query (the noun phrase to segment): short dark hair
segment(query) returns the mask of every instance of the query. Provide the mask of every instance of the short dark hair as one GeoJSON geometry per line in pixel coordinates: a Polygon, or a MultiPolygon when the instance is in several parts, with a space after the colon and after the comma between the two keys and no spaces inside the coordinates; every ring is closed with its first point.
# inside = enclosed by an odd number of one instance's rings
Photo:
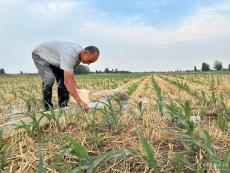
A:
{"type": "Polygon", "coordinates": [[[88,46],[83,49],[86,50],[91,54],[94,54],[96,51],[99,55],[100,54],[99,49],[97,47],[93,46],[88,46]]]}

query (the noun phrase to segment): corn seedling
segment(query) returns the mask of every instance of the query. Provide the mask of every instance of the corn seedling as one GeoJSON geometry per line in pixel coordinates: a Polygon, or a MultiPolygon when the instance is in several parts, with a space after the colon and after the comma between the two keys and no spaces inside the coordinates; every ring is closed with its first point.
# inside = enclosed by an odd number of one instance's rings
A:
{"type": "Polygon", "coordinates": [[[129,96],[133,94],[131,93],[134,93],[136,90],[138,86],[139,85],[135,83],[131,85],[128,87],[128,94],[129,96]]]}
{"type": "Polygon", "coordinates": [[[10,141],[5,141],[3,138],[3,132],[0,128],[0,172],[4,170],[4,166],[6,162],[8,157],[9,157],[11,151],[10,150],[10,142],[12,141],[8,140],[10,141]]]}
{"type": "Polygon", "coordinates": [[[135,105],[139,112],[140,112],[141,116],[145,115],[144,114],[144,110],[143,103],[142,101],[135,101],[135,105]]]}
{"type": "Polygon", "coordinates": [[[41,148],[39,147],[37,147],[39,159],[38,168],[38,173],[46,173],[46,171],[44,165],[43,159],[43,155],[41,151],[41,148]]]}
{"type": "Polygon", "coordinates": [[[201,91],[203,102],[204,105],[206,98],[206,93],[203,91],[201,91]]]}
{"type": "Polygon", "coordinates": [[[16,100],[17,96],[17,93],[15,89],[13,89],[12,88],[11,93],[14,97],[16,100]]]}
{"type": "Polygon", "coordinates": [[[64,112],[63,110],[59,109],[57,111],[53,111],[55,110],[49,105],[49,111],[45,112],[42,113],[42,115],[46,117],[50,122],[54,123],[54,124],[58,129],[60,132],[62,129],[62,127],[60,123],[60,118],[63,116],[64,112]]]}
{"type": "Polygon", "coordinates": [[[210,90],[214,90],[215,88],[215,82],[213,78],[210,83],[210,90]]]}
{"type": "MultiPolygon", "coordinates": [[[[230,150],[227,151],[224,156],[224,159],[220,159],[217,155],[213,150],[213,146],[211,138],[209,134],[205,129],[201,129],[202,138],[203,139],[199,140],[194,137],[186,135],[182,135],[183,137],[187,139],[191,142],[202,148],[206,153],[207,154],[206,157],[208,162],[210,166],[214,166],[218,168],[220,172],[221,173],[228,173],[228,166],[230,158],[230,150]]],[[[206,169],[208,169],[207,166],[206,164],[205,170],[206,169]]]]}
{"type": "Polygon", "coordinates": [[[25,98],[25,95],[19,96],[19,98],[21,98],[25,103],[25,107],[27,108],[27,112],[33,111],[32,110],[32,109],[37,107],[38,106],[38,102],[36,96],[34,94],[31,96],[27,96],[27,98],[25,98]]]}
{"type": "Polygon", "coordinates": [[[22,129],[26,130],[26,131],[29,135],[33,137],[35,136],[34,131],[39,130],[40,126],[40,123],[41,121],[44,117],[43,113],[38,119],[35,112],[29,112],[31,113],[26,113],[27,117],[29,117],[31,119],[31,123],[29,124],[27,124],[24,122],[22,120],[20,125],[16,125],[17,127],[15,128],[22,129]]]}
{"type": "Polygon", "coordinates": [[[157,95],[157,99],[156,100],[158,109],[161,114],[162,116],[163,114],[163,107],[164,103],[163,102],[163,98],[160,86],[158,84],[154,78],[153,76],[152,81],[152,85],[154,89],[155,90],[157,95]]]}
{"type": "Polygon", "coordinates": [[[224,115],[219,115],[217,119],[217,122],[221,130],[226,131],[228,130],[228,124],[227,120],[224,115]]]}
{"type": "Polygon", "coordinates": [[[171,100],[169,104],[166,104],[166,109],[167,107],[168,112],[171,116],[173,121],[178,122],[183,125],[186,129],[188,134],[192,136],[194,135],[194,130],[196,126],[190,119],[192,113],[191,110],[190,106],[189,101],[186,101],[183,103],[182,104],[180,103],[181,108],[179,107],[171,100]]]}
{"type": "Polygon", "coordinates": [[[200,173],[204,171],[198,171],[197,167],[195,166],[197,165],[195,165],[185,158],[185,156],[181,154],[177,154],[175,155],[176,163],[176,172],[179,173],[184,173],[185,171],[185,169],[187,169],[196,173],[200,173]]]}
{"type": "Polygon", "coordinates": [[[169,79],[164,77],[160,76],[161,78],[176,86],[176,87],[189,93],[190,93],[190,89],[188,85],[185,83],[180,82],[172,80],[169,79]]]}
{"type": "Polygon", "coordinates": [[[155,154],[153,149],[151,145],[145,138],[141,131],[138,128],[137,131],[136,131],[140,141],[141,141],[143,147],[145,151],[145,154],[141,154],[143,159],[147,162],[149,167],[151,168],[153,173],[157,173],[159,172],[157,168],[157,163],[155,158],[155,154]]]}
{"type": "Polygon", "coordinates": [[[119,125],[119,121],[121,114],[118,113],[120,112],[118,112],[113,104],[114,99],[112,96],[111,98],[107,98],[106,102],[104,102],[104,109],[101,110],[103,114],[103,123],[104,125],[108,125],[110,129],[112,126],[113,125],[117,126],[119,125]]]}
{"type": "Polygon", "coordinates": [[[32,125],[28,124],[27,124],[23,121],[22,120],[20,125],[15,125],[17,126],[16,129],[24,129],[27,133],[29,136],[34,137],[35,137],[35,135],[32,129],[33,129],[32,125]]]}
{"type": "Polygon", "coordinates": [[[102,162],[105,162],[114,158],[116,158],[130,155],[131,153],[128,149],[118,150],[112,150],[104,153],[98,156],[91,156],[84,146],[83,146],[74,139],[71,137],[66,135],[65,137],[69,142],[69,144],[65,146],[65,150],[67,150],[63,153],[68,153],[78,158],[79,160],[79,165],[75,166],[77,167],[72,168],[72,171],[75,172],[78,170],[83,170],[88,173],[90,173],[97,172],[97,171],[99,167],[102,162]]]}
{"type": "Polygon", "coordinates": [[[114,102],[115,101],[119,108],[118,108],[120,115],[123,107],[123,104],[120,98],[115,96],[113,98],[114,102]]]}
{"type": "Polygon", "coordinates": [[[217,98],[214,92],[212,92],[211,99],[213,105],[216,105],[217,99],[217,98]]]}
{"type": "Polygon", "coordinates": [[[80,119],[87,123],[95,141],[97,146],[100,144],[101,140],[101,139],[98,133],[99,123],[97,123],[97,116],[96,112],[97,114],[97,109],[93,109],[92,113],[87,116],[79,116],[80,119]]]}

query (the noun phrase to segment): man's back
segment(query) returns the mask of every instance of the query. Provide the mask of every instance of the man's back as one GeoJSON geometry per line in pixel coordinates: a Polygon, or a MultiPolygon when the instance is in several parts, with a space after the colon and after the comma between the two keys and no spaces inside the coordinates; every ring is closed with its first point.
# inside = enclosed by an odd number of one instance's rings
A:
{"type": "Polygon", "coordinates": [[[48,41],[50,42],[45,42],[39,45],[35,48],[33,52],[38,55],[49,63],[64,70],[71,72],[73,72],[73,70],[74,66],[79,64],[80,62],[79,54],[82,49],[83,48],[79,45],[75,43],[62,41],[48,41]]]}

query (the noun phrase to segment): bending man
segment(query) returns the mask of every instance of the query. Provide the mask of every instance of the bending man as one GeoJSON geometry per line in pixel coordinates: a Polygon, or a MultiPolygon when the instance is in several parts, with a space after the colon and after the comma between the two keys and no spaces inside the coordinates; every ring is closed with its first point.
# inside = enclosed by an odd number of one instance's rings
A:
{"type": "Polygon", "coordinates": [[[73,74],[74,68],[82,62],[84,64],[90,64],[94,62],[98,59],[99,55],[99,51],[97,47],[93,46],[89,46],[83,49],[80,45],[71,42],[57,41],[48,41],[50,42],[45,42],[37,46],[32,52],[32,57],[35,64],[37,68],[42,81],[42,86],[43,100],[46,111],[49,109],[49,105],[53,108],[52,99],[52,89],[55,79],[56,79],[58,87],[58,99],[59,107],[63,107],[67,106],[69,99],[69,92],[73,96],[76,101],[80,104],[82,108],[86,110],[88,109],[88,105],[82,101],[77,92],[76,89],[80,89],[79,85],[77,84],[73,74]]]}

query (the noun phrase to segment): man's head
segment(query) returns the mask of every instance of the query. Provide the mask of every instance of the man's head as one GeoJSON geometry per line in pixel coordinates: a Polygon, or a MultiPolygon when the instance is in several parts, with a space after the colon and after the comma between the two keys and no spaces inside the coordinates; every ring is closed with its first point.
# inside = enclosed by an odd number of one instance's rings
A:
{"type": "Polygon", "coordinates": [[[83,64],[90,64],[95,62],[98,58],[100,53],[98,48],[94,46],[89,46],[85,48],[81,51],[79,57],[80,55],[80,59],[83,64]]]}

